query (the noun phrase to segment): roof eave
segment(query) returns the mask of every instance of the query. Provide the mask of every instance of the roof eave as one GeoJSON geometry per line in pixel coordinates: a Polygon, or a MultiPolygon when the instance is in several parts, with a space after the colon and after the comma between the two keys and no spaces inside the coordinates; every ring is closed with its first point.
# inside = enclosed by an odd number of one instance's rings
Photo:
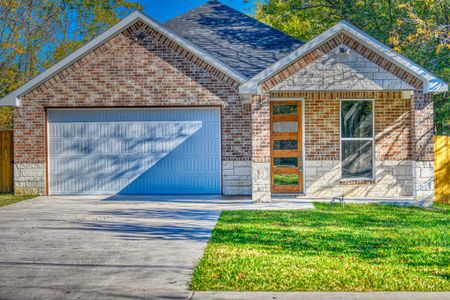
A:
{"type": "Polygon", "coordinates": [[[15,96],[12,93],[5,96],[1,99],[0,100],[0,107],[7,106],[11,106],[18,107],[22,106],[20,104],[20,99],[15,96]]]}
{"type": "Polygon", "coordinates": [[[449,91],[448,84],[438,78],[434,78],[432,79],[427,81],[424,86],[424,93],[430,93],[434,94],[445,93],[449,91]]]}
{"type": "Polygon", "coordinates": [[[201,57],[204,61],[218,69],[240,83],[246,82],[247,78],[214,58],[188,41],[169,30],[164,27],[156,21],[140,12],[135,11],[107,30],[74,52],[52,66],[9,94],[0,99],[0,106],[14,106],[18,107],[21,105],[20,101],[20,97],[39,85],[52,76],[63,70],[92,51],[99,46],[105,43],[137,21],[142,21],[169,38],[187,50],[201,57]]]}

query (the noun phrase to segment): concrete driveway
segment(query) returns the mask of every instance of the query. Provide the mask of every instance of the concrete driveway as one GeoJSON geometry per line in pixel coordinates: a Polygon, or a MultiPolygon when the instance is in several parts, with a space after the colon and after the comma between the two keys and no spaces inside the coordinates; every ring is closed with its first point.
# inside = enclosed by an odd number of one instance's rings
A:
{"type": "MultiPolygon", "coordinates": [[[[201,256],[222,209],[270,209],[285,208],[284,204],[253,205],[247,198],[226,198],[218,196],[173,197],[75,196],[59,197],[40,197],[0,209],[0,299],[110,299],[175,298],[186,299],[191,297],[188,286],[194,266],[201,256]]],[[[310,205],[296,204],[301,208],[310,205]]]]}
{"type": "Polygon", "coordinates": [[[182,198],[162,197],[72,197],[42,197],[0,209],[0,298],[13,299],[59,299],[64,298],[87,299],[103,299],[119,298],[130,299],[156,296],[187,299],[189,295],[187,288],[194,265],[201,256],[220,213],[220,205],[239,202],[237,198],[231,202],[227,200],[214,199],[210,197],[186,197],[182,198]]]}

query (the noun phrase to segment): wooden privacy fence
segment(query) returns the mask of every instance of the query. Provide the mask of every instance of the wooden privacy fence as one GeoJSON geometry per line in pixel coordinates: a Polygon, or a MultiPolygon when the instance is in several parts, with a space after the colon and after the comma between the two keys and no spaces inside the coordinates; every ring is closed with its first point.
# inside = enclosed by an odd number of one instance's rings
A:
{"type": "Polygon", "coordinates": [[[0,131],[0,192],[12,192],[14,188],[13,177],[13,131],[0,131]]]}
{"type": "Polygon", "coordinates": [[[434,176],[435,194],[434,200],[437,201],[450,203],[450,136],[434,136],[434,164],[435,172],[434,176]]]}

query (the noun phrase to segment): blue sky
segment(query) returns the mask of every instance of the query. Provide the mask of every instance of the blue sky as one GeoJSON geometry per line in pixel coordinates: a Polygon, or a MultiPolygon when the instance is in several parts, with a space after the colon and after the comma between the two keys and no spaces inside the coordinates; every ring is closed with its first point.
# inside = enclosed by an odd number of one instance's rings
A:
{"type": "MultiPolygon", "coordinates": [[[[206,2],[206,0],[135,0],[138,2],[144,7],[144,12],[148,15],[154,18],[160,22],[164,22],[191,9],[192,9],[206,2]]],[[[221,0],[221,2],[234,8],[245,13],[251,13],[253,6],[253,2],[244,3],[244,0],[221,0]]]]}

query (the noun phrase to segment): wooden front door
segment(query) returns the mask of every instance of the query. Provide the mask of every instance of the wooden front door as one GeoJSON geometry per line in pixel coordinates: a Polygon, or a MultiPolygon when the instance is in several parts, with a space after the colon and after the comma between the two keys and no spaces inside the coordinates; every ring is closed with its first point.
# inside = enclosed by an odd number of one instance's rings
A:
{"type": "Polygon", "coordinates": [[[303,193],[303,172],[302,149],[302,101],[273,101],[270,106],[271,122],[271,189],[272,193],[303,193]]]}

